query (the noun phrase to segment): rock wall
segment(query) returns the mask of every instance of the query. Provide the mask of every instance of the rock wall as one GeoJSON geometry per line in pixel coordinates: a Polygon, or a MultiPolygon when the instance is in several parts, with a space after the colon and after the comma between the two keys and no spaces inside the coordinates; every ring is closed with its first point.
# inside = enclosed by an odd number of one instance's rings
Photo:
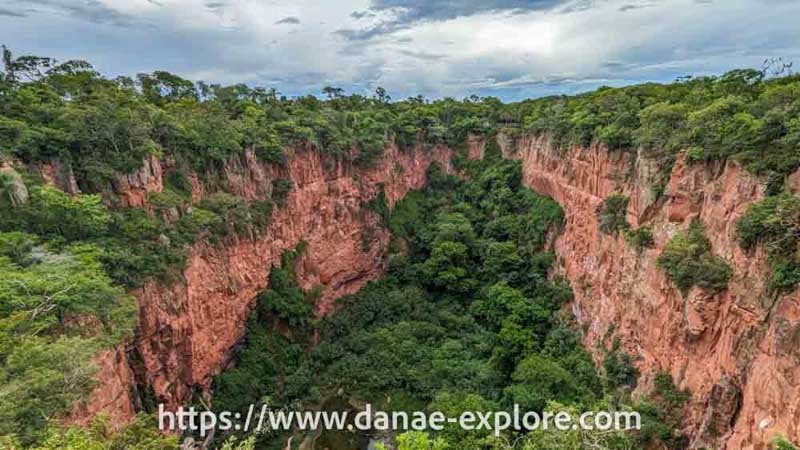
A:
{"type": "Polygon", "coordinates": [[[586,345],[599,359],[603,346],[610,345],[610,336],[620,337],[625,349],[637,358],[636,364],[642,372],[638,392],[649,391],[656,371],[669,371],[679,387],[691,389],[692,399],[686,409],[686,427],[695,448],[762,449],[777,432],[796,442],[800,441],[800,293],[795,292],[778,300],[764,292],[764,284],[769,272],[761,250],[750,256],[738,248],[734,225],[748,205],[764,197],[765,184],[735,164],[687,165],[680,156],[671,171],[665,195],[657,201],[650,190],[658,165],[644,157],[598,148],[576,148],[563,152],[554,151],[546,138],[527,138],[514,143],[500,140],[505,155],[522,161],[524,183],[535,191],[551,196],[565,208],[566,227],[555,243],[561,269],[572,284],[576,296],[572,308],[578,320],[587,326],[586,345]],[[683,297],[656,265],[656,259],[671,236],[695,218],[701,218],[715,253],[729,261],[736,272],[728,290],[716,294],[694,289],[683,297]],[[632,226],[652,226],[657,245],[638,254],[622,237],[601,234],[595,212],[606,196],[620,191],[630,196],[628,219],[632,226]]]}
{"type": "MultiPolygon", "coordinates": [[[[576,296],[571,308],[587,330],[585,344],[599,358],[611,335],[619,338],[642,372],[638,392],[649,392],[656,371],[670,371],[677,385],[693,392],[684,419],[694,448],[764,449],[768,440],[778,433],[800,442],[800,293],[796,292],[777,300],[763,291],[769,271],[761,250],[750,256],[739,248],[733,231],[737,217],[764,195],[764,183],[733,163],[687,165],[680,157],[672,169],[664,196],[658,198],[650,189],[663,166],[645,157],[596,147],[554,152],[546,138],[499,139],[504,156],[522,161],[524,183],[539,193],[551,196],[565,208],[566,226],[556,242],[560,270],[572,283],[576,296]],[[736,274],[725,292],[709,293],[696,288],[683,297],[655,264],[668,238],[696,218],[702,219],[715,253],[729,260],[736,274]],[[635,227],[646,224],[654,229],[655,247],[639,253],[619,237],[600,233],[595,212],[606,196],[617,191],[630,195],[628,221],[635,227]]],[[[151,283],[136,293],[140,308],[139,326],[133,347],[144,373],[133,374],[125,351],[110,352],[100,357],[100,387],[88,402],[76,408],[78,420],[108,410],[119,424],[129,419],[136,403],[136,380],[152,387],[158,400],[174,407],[186,402],[194,388],[205,389],[225,364],[230,350],[242,336],[244,323],[257,292],[266,287],[270,268],[284,252],[304,240],[308,244],[297,268],[302,287],[326,286],[317,310],[320,315],[333,309],[337,297],[357,291],[365,282],[380,275],[388,237],[373,213],[363,206],[383,185],[390,205],[425,182],[426,167],[435,159],[449,169],[450,151],[442,147],[405,153],[391,146],[377,166],[367,171],[327,161],[309,149],[299,149],[284,168],[261,165],[251,153],[226,165],[221,176],[230,191],[249,199],[266,198],[276,177],[289,177],[295,184],[285,207],[274,211],[272,225],[260,235],[230,240],[216,247],[203,242],[193,247],[181,281],[170,285],[151,283]],[[367,252],[361,247],[366,232],[372,242],[367,252]]],[[[145,204],[147,192],[161,190],[161,166],[153,162],[118,184],[127,205],[145,204]]],[[[471,138],[467,154],[474,159],[483,156],[483,143],[471,138]]],[[[207,194],[197,177],[191,177],[194,202],[207,194]]],[[[789,185],[800,187],[800,175],[794,175],[789,185]]]]}
{"type": "MultiPolygon", "coordinates": [[[[358,291],[365,283],[381,274],[389,234],[379,223],[379,217],[365,205],[383,189],[390,207],[410,190],[422,187],[426,181],[426,170],[434,160],[450,171],[450,150],[440,147],[402,151],[391,145],[382,160],[370,169],[360,169],[349,164],[330,160],[309,149],[299,149],[291,155],[285,167],[262,165],[250,151],[241,159],[225,165],[222,176],[231,192],[248,199],[268,198],[273,178],[288,178],[295,184],[283,207],[275,207],[269,227],[258,235],[232,238],[217,246],[202,242],[192,247],[180,282],[170,284],[151,282],[135,292],[140,313],[136,337],[126,348],[107,352],[98,357],[98,387],[89,398],[74,408],[70,423],[86,423],[99,412],[109,413],[116,425],[132,419],[138,401],[137,384],[152,387],[157,400],[172,408],[185,404],[194,390],[205,391],[225,364],[231,349],[243,335],[245,322],[258,292],[266,288],[271,267],[279,261],[282,253],[305,241],[305,251],[296,265],[300,285],[308,289],[322,284],[323,290],[316,312],[321,316],[335,307],[335,298],[358,291]],[[134,354],[138,364],[130,364],[134,354]],[[130,367],[139,367],[139,375],[130,367]]],[[[137,174],[121,177],[114,187],[125,205],[145,206],[147,192],[160,191],[163,185],[161,163],[150,160],[137,174]]],[[[193,177],[195,202],[206,194],[201,184],[193,177]]]]}
{"type": "Polygon", "coordinates": [[[122,205],[128,207],[144,207],[146,204],[147,194],[151,192],[161,192],[163,188],[163,171],[161,162],[156,156],[150,156],[143,161],[142,166],[137,170],[129,174],[119,174],[112,184],[113,190],[122,205]]]}

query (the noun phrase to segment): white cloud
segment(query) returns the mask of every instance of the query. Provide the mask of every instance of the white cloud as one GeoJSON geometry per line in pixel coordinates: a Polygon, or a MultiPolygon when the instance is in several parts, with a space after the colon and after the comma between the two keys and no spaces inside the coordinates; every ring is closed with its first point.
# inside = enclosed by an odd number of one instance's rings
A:
{"type": "Polygon", "coordinates": [[[570,0],[550,8],[556,1],[532,2],[497,0],[483,6],[464,0],[458,2],[461,13],[441,12],[404,0],[382,0],[377,6],[407,4],[414,14],[398,15],[395,9],[371,8],[370,0],[323,1],[189,0],[34,0],[10,0],[0,15],[0,41],[19,53],[87,59],[108,75],[131,75],[141,71],[168,70],[193,79],[227,83],[240,82],[270,85],[287,94],[317,93],[323,85],[334,84],[352,92],[367,92],[382,84],[396,98],[419,93],[430,96],[497,95],[510,99],[648,80],[670,80],[679,75],[717,73],[736,67],[759,65],[764,58],[774,56],[800,60],[800,30],[793,19],[800,16],[800,2],[779,0],[732,0],[705,2],[694,0],[570,0]],[[364,30],[401,16],[406,18],[400,27],[389,27],[360,40],[339,30],[364,30]]]}

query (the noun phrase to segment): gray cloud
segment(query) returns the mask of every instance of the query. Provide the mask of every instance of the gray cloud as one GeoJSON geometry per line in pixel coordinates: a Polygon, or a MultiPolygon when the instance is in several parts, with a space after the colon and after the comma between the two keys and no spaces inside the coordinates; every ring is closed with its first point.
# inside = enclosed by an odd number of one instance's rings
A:
{"type": "Polygon", "coordinates": [[[102,3],[98,0],[28,0],[24,1],[16,0],[15,3],[35,7],[44,8],[45,11],[38,9],[30,9],[26,12],[39,12],[51,11],[60,14],[64,14],[79,19],[94,23],[103,24],[111,24],[121,26],[126,26],[131,24],[131,17],[102,3]]]}
{"type": "Polygon", "coordinates": [[[406,49],[402,49],[398,52],[404,55],[410,57],[423,60],[432,61],[436,61],[444,59],[448,56],[447,55],[422,51],[415,51],[406,49]]]}
{"type": "Polygon", "coordinates": [[[333,33],[351,41],[365,41],[376,37],[410,28],[411,24],[406,24],[394,21],[386,21],[373,26],[361,29],[340,29],[335,31],[333,33]]]}
{"type": "Polygon", "coordinates": [[[576,12],[585,11],[590,9],[595,6],[594,0],[576,0],[565,5],[557,10],[560,14],[567,14],[576,12]]]}
{"type": "MultiPolygon", "coordinates": [[[[384,20],[375,25],[360,29],[339,29],[336,33],[349,40],[368,40],[386,34],[407,29],[416,24],[422,22],[442,21],[484,13],[504,12],[519,13],[540,10],[546,10],[565,3],[567,0],[492,0],[488,1],[470,0],[372,0],[369,11],[391,15],[391,19],[384,20]]],[[[355,11],[350,16],[358,19],[367,17],[368,12],[361,12],[355,11]]]]}
{"type": "Polygon", "coordinates": [[[605,69],[614,70],[618,70],[623,69],[629,65],[625,63],[620,61],[606,61],[601,64],[601,67],[605,69]]]}
{"type": "Polygon", "coordinates": [[[624,4],[619,7],[617,11],[624,12],[651,7],[655,5],[649,4],[624,4]]]}
{"type": "Polygon", "coordinates": [[[275,22],[275,24],[300,24],[301,22],[299,18],[293,16],[289,16],[275,22]]]}
{"type": "Polygon", "coordinates": [[[374,17],[376,15],[374,12],[368,11],[355,11],[350,14],[350,17],[358,20],[366,18],[374,17]]]}
{"type": "Polygon", "coordinates": [[[17,17],[28,17],[26,16],[28,15],[21,11],[16,11],[4,8],[0,8],[0,16],[17,17]]]}
{"type": "Polygon", "coordinates": [[[469,0],[373,0],[370,9],[374,11],[400,11],[400,16],[397,20],[405,23],[431,20],[429,21],[445,20],[482,13],[502,11],[527,11],[548,9],[552,7],[565,2],[564,0],[491,0],[487,1],[469,0]]]}
{"type": "Polygon", "coordinates": [[[190,79],[224,84],[241,82],[275,88],[289,96],[319,93],[321,86],[332,85],[366,95],[383,85],[395,99],[421,94],[429,97],[493,95],[509,100],[546,95],[582,92],[603,85],[617,86],[644,81],[670,81],[681,75],[716,75],[736,67],[759,67],[765,58],[783,56],[785,60],[800,61],[800,30],[792,19],[800,15],[800,0],[729,0],[700,4],[695,0],[548,0],[537,2],[489,0],[488,4],[434,1],[441,11],[430,11],[423,3],[376,0],[365,9],[363,0],[340,0],[335,3],[310,0],[233,1],[229,0],[155,0],[126,3],[119,0],[0,0],[3,9],[17,14],[0,14],[0,41],[17,54],[47,55],[61,60],[85,59],[109,77],[163,69],[190,79]],[[302,25],[276,26],[275,22],[302,14],[302,25]],[[646,10],[625,5],[650,5],[646,10]],[[343,37],[331,40],[332,31],[343,37]]]}
{"type": "Polygon", "coordinates": [[[620,81],[607,78],[599,78],[590,76],[582,77],[572,77],[554,74],[538,78],[527,76],[502,81],[490,80],[486,83],[484,87],[490,89],[508,88],[511,87],[515,88],[540,86],[551,87],[558,87],[567,85],[584,84],[598,85],[609,84],[615,81],[620,81]]]}

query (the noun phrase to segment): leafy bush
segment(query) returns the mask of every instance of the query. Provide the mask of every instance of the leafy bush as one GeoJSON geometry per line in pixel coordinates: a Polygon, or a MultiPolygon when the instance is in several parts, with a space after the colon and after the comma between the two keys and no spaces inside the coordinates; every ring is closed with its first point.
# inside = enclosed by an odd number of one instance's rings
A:
{"type": "Polygon", "coordinates": [[[613,194],[608,196],[598,208],[597,213],[600,229],[603,233],[614,235],[621,231],[626,231],[629,227],[627,220],[627,210],[629,199],[628,195],[620,194],[613,194]]]}
{"type": "Polygon", "coordinates": [[[545,408],[547,401],[558,398],[563,402],[571,404],[590,403],[595,395],[585,386],[578,385],[572,374],[562,367],[555,361],[533,354],[520,361],[512,375],[512,384],[505,389],[505,395],[509,397],[508,404],[518,404],[522,409],[530,411],[540,411],[545,408]]]}
{"type": "Polygon", "coordinates": [[[168,188],[166,188],[160,192],[153,192],[148,194],[147,201],[149,205],[159,210],[168,210],[178,208],[187,203],[189,199],[168,188]]]}
{"type": "Polygon", "coordinates": [[[736,229],[740,245],[745,249],[752,251],[759,244],[763,245],[766,251],[773,270],[771,282],[771,287],[783,292],[791,290],[800,282],[800,262],[797,256],[798,241],[800,243],[800,198],[788,192],[777,195],[765,197],[762,201],[750,206],[746,212],[736,223],[736,229]]]}
{"type": "Polygon", "coordinates": [[[797,450],[797,447],[785,438],[781,436],[777,436],[770,441],[770,445],[772,449],[779,450],[797,450]]]}
{"type": "Polygon", "coordinates": [[[603,364],[607,385],[612,389],[622,388],[631,391],[635,388],[638,382],[639,370],[634,366],[632,356],[621,349],[621,343],[619,339],[615,337],[611,349],[605,353],[603,364]]]}
{"type": "Polygon", "coordinates": [[[643,251],[645,249],[653,247],[655,243],[652,228],[644,226],[633,230],[629,230],[625,232],[626,241],[639,252],[643,251]]]}
{"type": "Polygon", "coordinates": [[[391,215],[388,204],[385,192],[384,185],[380,183],[378,194],[368,202],[366,206],[380,217],[382,225],[388,228],[391,215]]]}
{"type": "Polygon", "coordinates": [[[675,386],[670,374],[665,372],[657,372],[655,380],[655,388],[648,398],[643,398],[636,408],[642,416],[642,428],[637,434],[637,440],[645,447],[653,445],[658,442],[663,443],[667,448],[677,450],[685,448],[688,444],[688,438],[678,431],[682,421],[684,404],[691,398],[689,390],[680,390],[675,386]]]}
{"type": "Polygon", "coordinates": [[[34,450],[60,450],[64,449],[109,450],[146,450],[150,449],[173,450],[178,450],[179,446],[178,437],[162,435],[159,431],[156,417],[151,415],[138,414],[133,421],[118,430],[114,429],[107,416],[100,415],[87,427],[83,428],[77,427],[63,428],[55,424],[51,425],[42,443],[36,446],[34,450]]]}
{"type": "Polygon", "coordinates": [[[9,208],[0,217],[0,230],[23,230],[53,239],[61,239],[67,241],[73,241],[98,237],[106,233],[113,219],[110,213],[103,204],[99,195],[82,195],[70,196],[51,186],[36,186],[31,189],[31,197],[28,203],[13,208],[13,214],[9,208]]]}
{"type": "Polygon", "coordinates": [[[737,232],[742,246],[750,251],[759,243],[764,244],[770,254],[780,254],[784,255],[794,253],[794,244],[798,241],[797,230],[800,225],[800,198],[788,192],[778,195],[765,197],[762,201],[751,205],[737,224],[737,232]]]}
{"type": "MultiPolygon", "coordinates": [[[[451,448],[446,441],[440,438],[431,438],[427,433],[418,431],[411,431],[400,434],[397,438],[397,450],[446,450],[451,448]]],[[[387,450],[383,443],[378,443],[376,448],[379,450],[387,450]]]]}
{"type": "Polygon", "coordinates": [[[273,185],[272,198],[275,203],[281,206],[285,205],[289,192],[291,192],[294,187],[292,181],[288,179],[278,179],[273,181],[273,185]]]}
{"type": "Polygon", "coordinates": [[[743,98],[734,96],[727,96],[716,100],[704,108],[690,113],[688,119],[689,131],[692,143],[701,149],[705,158],[714,159],[722,159],[737,152],[749,153],[764,147],[767,141],[764,121],[750,114],[747,100],[743,98]]]}
{"type": "Polygon", "coordinates": [[[273,268],[270,273],[269,284],[269,289],[259,294],[258,299],[258,309],[263,318],[272,314],[296,329],[309,321],[313,313],[313,306],[307,299],[305,293],[295,285],[292,272],[284,268],[273,268]]]}
{"type": "Polygon", "coordinates": [[[689,140],[686,131],[687,123],[688,106],[684,104],[676,104],[668,102],[659,102],[643,109],[639,114],[641,126],[637,129],[635,135],[636,143],[650,153],[664,152],[673,153],[682,149],[689,140]]]}
{"type": "Polygon", "coordinates": [[[657,263],[665,272],[668,278],[685,294],[691,288],[695,286],[711,290],[720,290],[725,289],[732,275],[732,270],[725,260],[712,254],[711,244],[705,236],[702,223],[698,220],[694,220],[687,230],[677,233],[666,245],[663,252],[658,258],[657,263]]]}
{"type": "Polygon", "coordinates": [[[57,254],[37,245],[36,238],[20,233],[1,233],[2,254],[0,258],[0,379],[6,389],[0,400],[0,436],[13,434],[26,446],[42,438],[48,422],[89,392],[93,386],[94,363],[92,358],[99,349],[115,344],[130,334],[135,318],[135,307],[131,299],[113,284],[98,261],[98,248],[86,244],[74,245],[57,254]]]}

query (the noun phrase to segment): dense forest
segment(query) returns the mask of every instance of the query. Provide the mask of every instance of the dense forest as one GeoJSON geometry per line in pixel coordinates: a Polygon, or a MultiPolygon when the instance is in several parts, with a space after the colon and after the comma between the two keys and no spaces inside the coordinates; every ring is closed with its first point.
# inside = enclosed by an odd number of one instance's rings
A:
{"type": "MultiPolygon", "coordinates": [[[[285,254],[282,266],[271,271],[270,288],[261,295],[249,323],[247,341],[237,352],[238,366],[222,374],[214,385],[214,407],[222,411],[242,411],[250,404],[268,403],[270,408],[317,408],[368,403],[389,411],[442,411],[453,417],[465,411],[509,411],[514,403],[526,410],[612,410],[637,408],[644,416],[645,427],[639,434],[542,432],[523,437],[507,434],[496,437],[490,431],[466,432],[453,426],[429,437],[410,432],[407,438],[425,448],[476,449],[573,449],[588,448],[629,449],[656,442],[680,449],[685,443],[675,430],[680,406],[688,394],[676,390],[669,375],[663,375],[653,398],[632,402],[629,395],[639,376],[630,357],[609,341],[602,370],[597,371],[588,352],[581,346],[581,332],[563,307],[571,297],[571,288],[561,280],[547,278],[555,256],[548,251],[548,238],[560,226],[564,216],[558,204],[521,186],[520,163],[502,160],[497,150],[482,161],[465,163],[466,180],[443,175],[436,165],[429,172],[429,186],[410,194],[396,206],[387,220],[393,239],[388,276],[339,301],[341,308],[317,323],[311,314],[315,291],[303,292],[293,283],[293,251],[285,254]],[[287,323],[289,332],[280,333],[279,323],[287,323]],[[315,344],[313,330],[319,330],[319,340],[315,344]]],[[[356,448],[360,436],[345,432],[317,436],[315,448],[356,448]]],[[[285,434],[257,434],[258,443],[267,448],[285,448],[285,434]]]]}
{"type": "MultiPolygon", "coordinates": [[[[126,440],[157,440],[145,417],[114,437],[102,423],[89,430],[61,430],[54,421],[93,388],[91,356],[132,336],[137,310],[129,291],[150,279],[170,280],[181,274],[189,244],[202,240],[220,244],[231,235],[257,236],[292,189],[290,180],[276,179],[269,200],[247,201],[229,193],[218,175],[224,163],[251,149],[263,163],[285,165],[288,150],[307,145],[330,158],[369,168],[391,143],[407,151],[443,144],[462,150],[468,137],[547,135],[555,148],[597,145],[612,151],[635,152],[662,162],[664,176],[651,187],[656,194],[663,193],[666,175],[679,151],[691,162],[735,160],[767,181],[769,197],[750,208],[736,227],[743,249],[765,245],[774,271],[770,286],[777,292],[789,291],[800,282],[800,266],[795,251],[800,237],[800,199],[785,190],[785,178],[800,166],[800,76],[770,77],[758,70],[736,70],[718,77],[684,78],[670,84],[646,84],[505,104],[493,97],[394,100],[380,87],[373,95],[347,94],[335,87],[324,87],[322,95],[290,98],[266,88],[195,83],[164,71],[108,80],[85,62],[15,55],[3,47],[3,70],[0,74],[0,386],[0,443],[63,449],[67,439],[88,444],[84,448],[129,448],[126,440]],[[150,156],[174,160],[162,192],[149,196],[150,209],[124,208],[114,196],[114,177],[137,170],[150,156]],[[64,192],[45,182],[35,167],[54,162],[75,178],[78,192],[64,192]],[[194,205],[188,178],[196,173],[211,195],[194,205]]],[[[552,261],[544,246],[546,232],[560,221],[556,205],[519,187],[519,167],[494,160],[477,167],[461,162],[470,177],[459,181],[433,173],[428,189],[411,195],[391,213],[381,211],[397,242],[407,246],[407,255],[395,254],[387,278],[344,300],[338,313],[318,323],[309,319],[309,295],[294,287],[289,263],[275,273],[249,325],[248,342],[239,352],[240,365],[217,380],[215,407],[233,407],[268,396],[275,402],[319,405],[336,385],[355,398],[384,402],[393,399],[392,407],[464,407],[461,402],[502,407],[512,400],[538,408],[553,407],[551,401],[577,408],[631,407],[658,417],[665,409],[627,400],[623,394],[636,377],[630,359],[610,343],[606,363],[599,374],[580,345],[580,333],[560,311],[570,289],[545,277],[552,261]],[[550,379],[547,398],[524,398],[525,385],[550,379]],[[275,351],[276,368],[252,354],[252,342],[275,351]],[[286,321],[305,331],[286,336],[269,332],[276,321],[286,321]],[[264,385],[259,393],[241,386],[254,380],[264,385]],[[320,345],[308,345],[312,330],[321,333],[320,345]],[[564,373],[581,375],[561,384],[564,373]]],[[[711,256],[702,229],[695,227],[676,237],[658,263],[681,290],[696,285],[723,288],[730,274],[724,263],[711,256]]],[[[623,232],[633,247],[652,245],[648,229],[629,230],[620,213],[628,199],[611,199],[601,213],[604,232],[623,232]]],[[[612,448],[627,448],[645,438],[679,445],[669,420],[659,420],[657,429],[634,436],[613,436],[612,448]]],[[[432,438],[459,445],[490,445],[486,436],[460,436],[454,432],[432,438]]],[[[680,404],[669,379],[654,399],[680,404]]]]}

